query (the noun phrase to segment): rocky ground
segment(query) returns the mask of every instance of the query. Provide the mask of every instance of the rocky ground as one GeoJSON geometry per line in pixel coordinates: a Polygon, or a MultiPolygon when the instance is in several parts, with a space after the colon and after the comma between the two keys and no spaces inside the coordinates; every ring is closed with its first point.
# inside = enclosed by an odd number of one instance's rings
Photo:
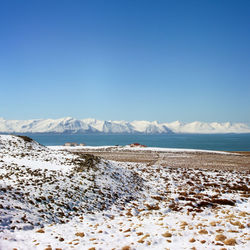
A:
{"type": "Polygon", "coordinates": [[[97,249],[213,249],[250,249],[249,170],[248,155],[193,151],[173,152],[165,152],[161,151],[111,148],[78,150],[74,152],[55,150],[42,146],[26,137],[8,136],[0,136],[0,249],[97,249]]]}

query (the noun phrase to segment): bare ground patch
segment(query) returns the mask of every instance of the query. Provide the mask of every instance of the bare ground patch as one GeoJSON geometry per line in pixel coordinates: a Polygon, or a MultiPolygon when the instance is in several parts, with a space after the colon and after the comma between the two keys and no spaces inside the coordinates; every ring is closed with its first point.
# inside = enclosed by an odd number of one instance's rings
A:
{"type": "Polygon", "coordinates": [[[111,160],[123,162],[131,162],[146,163],[151,165],[156,164],[178,168],[181,167],[188,168],[192,168],[216,170],[220,170],[243,171],[250,170],[250,152],[233,152],[229,154],[221,154],[202,152],[165,152],[143,151],[131,151],[127,150],[121,151],[115,150],[115,147],[110,149],[92,150],[88,149],[79,151],[77,152],[86,153],[90,153],[94,155],[102,157],[108,160],[111,160]]]}

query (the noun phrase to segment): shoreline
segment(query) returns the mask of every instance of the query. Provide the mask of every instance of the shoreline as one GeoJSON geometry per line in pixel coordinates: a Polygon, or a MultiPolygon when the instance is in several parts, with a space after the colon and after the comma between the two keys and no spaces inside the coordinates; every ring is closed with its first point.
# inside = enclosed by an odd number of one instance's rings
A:
{"type": "Polygon", "coordinates": [[[250,171],[250,152],[242,152],[214,151],[202,150],[180,149],[158,148],[142,148],[132,147],[106,146],[105,147],[101,146],[96,147],[88,146],[75,147],[55,146],[49,147],[50,149],[63,150],[73,152],[77,154],[92,154],[108,160],[121,162],[144,163],[151,165],[160,165],[165,167],[182,168],[190,168],[199,169],[218,170],[241,171],[250,171]]]}
{"type": "Polygon", "coordinates": [[[58,146],[63,145],[66,143],[74,143],[78,145],[82,143],[89,146],[116,146],[114,145],[124,146],[129,145],[133,143],[139,143],[145,145],[149,147],[166,148],[200,149],[201,150],[224,151],[250,151],[250,134],[244,134],[214,135],[189,134],[173,135],[111,135],[107,134],[103,135],[92,134],[94,135],[87,134],[83,135],[75,134],[68,134],[70,135],[62,134],[39,135],[37,134],[25,134],[33,139],[46,146],[58,146]]]}
{"type": "Polygon", "coordinates": [[[176,152],[180,153],[184,152],[188,152],[192,153],[197,152],[203,153],[222,154],[250,154],[250,151],[237,151],[217,150],[198,149],[180,148],[175,148],[155,147],[140,147],[120,146],[113,145],[95,146],[68,146],[58,145],[55,145],[51,146],[45,146],[51,149],[58,150],[94,150],[101,151],[105,150],[120,151],[144,151],[165,152],[176,152]]]}

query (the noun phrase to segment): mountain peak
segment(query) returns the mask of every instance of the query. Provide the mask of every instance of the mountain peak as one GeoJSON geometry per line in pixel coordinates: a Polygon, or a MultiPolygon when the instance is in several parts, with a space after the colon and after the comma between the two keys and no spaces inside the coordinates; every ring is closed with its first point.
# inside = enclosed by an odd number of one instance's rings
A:
{"type": "Polygon", "coordinates": [[[24,120],[6,120],[0,117],[0,133],[72,133],[112,133],[116,134],[129,133],[156,134],[179,133],[198,133],[202,134],[221,133],[250,133],[250,125],[243,123],[233,123],[227,122],[221,123],[215,122],[209,123],[197,121],[189,123],[183,123],[179,121],[168,123],[160,123],[157,121],[134,121],[130,122],[124,121],[105,121],[92,118],[83,119],[79,120],[72,117],[66,117],[59,119],[46,119],[24,120]]]}
{"type": "Polygon", "coordinates": [[[76,120],[72,117],[63,117],[65,118],[61,118],[64,120],[76,120]]]}

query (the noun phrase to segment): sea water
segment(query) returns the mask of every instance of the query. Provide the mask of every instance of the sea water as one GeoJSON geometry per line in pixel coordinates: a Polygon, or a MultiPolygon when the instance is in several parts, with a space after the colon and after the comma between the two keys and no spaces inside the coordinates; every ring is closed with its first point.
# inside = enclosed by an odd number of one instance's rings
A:
{"type": "Polygon", "coordinates": [[[58,145],[62,145],[67,142],[84,143],[89,146],[117,145],[126,145],[137,142],[145,145],[151,147],[176,148],[196,149],[213,150],[236,151],[250,151],[250,134],[159,134],[155,135],[135,134],[67,134],[25,134],[42,144],[47,146],[58,145]]]}

